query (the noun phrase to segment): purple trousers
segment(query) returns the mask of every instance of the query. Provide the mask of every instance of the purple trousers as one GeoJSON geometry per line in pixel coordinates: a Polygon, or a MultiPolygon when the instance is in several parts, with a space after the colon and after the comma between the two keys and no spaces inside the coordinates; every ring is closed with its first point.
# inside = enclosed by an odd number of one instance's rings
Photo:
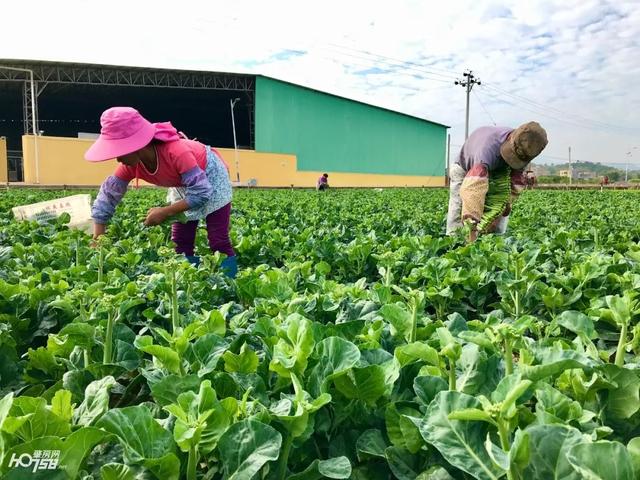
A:
{"type": "MultiPolygon", "coordinates": [[[[206,216],[206,222],[208,241],[210,248],[213,252],[219,251],[229,256],[235,255],[230,239],[229,234],[231,207],[230,203],[206,216]]],[[[172,224],[172,239],[176,246],[176,252],[189,256],[193,256],[196,234],[199,221],[195,220],[184,223],[177,222],[172,224]]]]}

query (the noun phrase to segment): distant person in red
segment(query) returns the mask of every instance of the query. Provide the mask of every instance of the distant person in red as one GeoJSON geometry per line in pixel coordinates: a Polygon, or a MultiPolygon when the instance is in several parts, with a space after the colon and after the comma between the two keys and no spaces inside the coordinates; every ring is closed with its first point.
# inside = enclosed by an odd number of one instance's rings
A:
{"type": "Polygon", "coordinates": [[[603,185],[607,185],[609,184],[609,180],[608,176],[604,176],[602,182],[603,185]]]}
{"type": "Polygon", "coordinates": [[[536,178],[533,172],[534,171],[527,171],[526,179],[528,188],[530,189],[534,187],[536,184],[536,178]]]}
{"type": "Polygon", "coordinates": [[[318,191],[323,191],[328,189],[329,188],[328,179],[328,175],[329,174],[325,173],[321,176],[320,176],[317,182],[317,186],[316,187],[318,191]]]}

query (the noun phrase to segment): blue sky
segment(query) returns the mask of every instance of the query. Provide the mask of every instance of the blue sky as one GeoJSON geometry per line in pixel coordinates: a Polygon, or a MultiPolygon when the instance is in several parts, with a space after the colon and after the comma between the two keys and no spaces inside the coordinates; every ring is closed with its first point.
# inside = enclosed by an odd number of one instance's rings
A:
{"type": "Polygon", "coordinates": [[[0,58],[24,58],[146,66],[238,71],[260,73],[451,125],[452,154],[464,140],[464,90],[452,82],[469,68],[483,81],[471,96],[471,128],[493,124],[514,126],[535,119],[547,129],[550,142],[539,162],[557,162],[566,157],[570,145],[574,159],[618,163],[640,163],[640,126],[640,3],[636,0],[543,0],[533,1],[453,0],[446,2],[407,0],[382,1],[328,0],[321,2],[283,0],[222,2],[217,0],[141,1],[33,0],[29,2],[12,1],[3,5],[3,18],[10,19],[0,30],[0,58]]]}

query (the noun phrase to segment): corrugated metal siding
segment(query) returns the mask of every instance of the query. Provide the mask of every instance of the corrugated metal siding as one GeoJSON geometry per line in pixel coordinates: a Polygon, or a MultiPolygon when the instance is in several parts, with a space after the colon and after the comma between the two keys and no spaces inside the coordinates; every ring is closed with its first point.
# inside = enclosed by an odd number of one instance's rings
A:
{"type": "Polygon", "coordinates": [[[297,154],[299,170],[317,170],[337,172],[443,176],[445,171],[446,127],[382,109],[326,94],[264,77],[257,77],[256,86],[255,140],[256,150],[297,154]]]}

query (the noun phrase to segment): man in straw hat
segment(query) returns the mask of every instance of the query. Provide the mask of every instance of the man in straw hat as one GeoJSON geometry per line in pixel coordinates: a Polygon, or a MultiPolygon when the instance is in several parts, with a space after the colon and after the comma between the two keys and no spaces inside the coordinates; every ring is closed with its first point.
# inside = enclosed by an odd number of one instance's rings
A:
{"type": "Polygon", "coordinates": [[[446,230],[447,234],[451,234],[465,223],[471,226],[470,240],[474,241],[480,233],[504,233],[507,227],[511,206],[516,197],[526,185],[524,170],[527,166],[548,144],[546,131],[536,122],[528,122],[515,129],[504,127],[480,127],[471,134],[462,147],[460,154],[450,171],[450,196],[446,230]]]}

